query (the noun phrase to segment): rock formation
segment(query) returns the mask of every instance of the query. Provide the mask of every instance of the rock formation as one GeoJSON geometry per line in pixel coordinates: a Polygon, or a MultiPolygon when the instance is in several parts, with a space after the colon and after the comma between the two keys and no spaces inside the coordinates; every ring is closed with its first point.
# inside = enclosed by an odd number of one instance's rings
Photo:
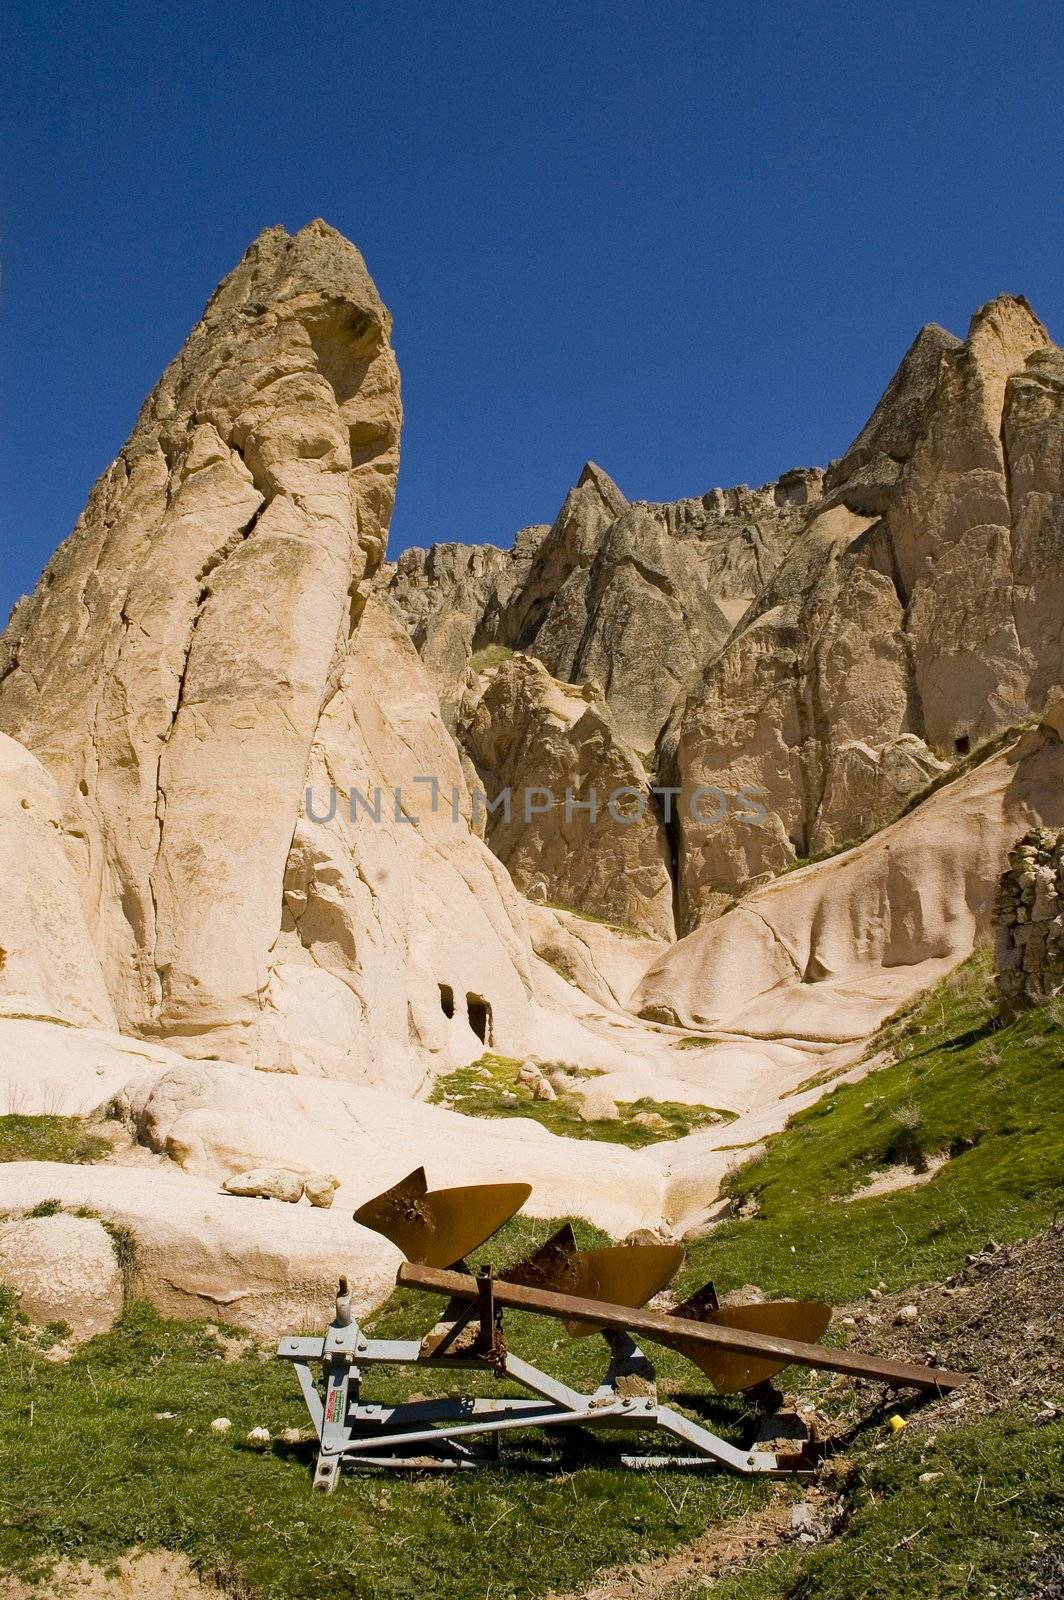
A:
{"type": "Polygon", "coordinates": [[[381,557],[397,470],[400,409],[389,319],[356,249],[320,222],[291,237],[277,228],[262,235],[222,285],[147,402],[127,446],[95,486],[85,512],[9,625],[0,695],[0,723],[38,755],[59,784],[64,811],[81,837],[86,909],[122,1026],[192,1039],[256,1026],[269,983],[270,949],[280,921],[280,887],[316,726],[338,680],[359,606],[357,583],[381,557]]]}
{"type": "Polygon", "coordinates": [[[1004,295],[976,312],[964,341],[933,325],[921,330],[862,432],[826,473],[799,469],[760,490],[721,490],[670,505],[630,505],[602,470],[588,465],[546,536],[508,563],[494,551],[462,557],[482,574],[477,593],[448,579],[431,553],[408,556],[401,588],[389,589],[416,641],[426,590],[436,617],[447,611],[440,587],[457,594],[468,646],[489,644],[537,656],[563,682],[599,681],[620,732],[643,755],[656,743],[656,777],[679,790],[671,831],[679,931],[721,914],[741,893],[810,855],[829,851],[891,820],[918,793],[981,740],[1039,711],[1064,676],[1064,653],[1056,620],[1064,595],[1064,482],[1059,469],[1064,360],[1025,301],[1004,295]],[[735,798],[743,789],[759,792],[769,818],[759,827],[735,798]]]}
{"type": "Polygon", "coordinates": [[[1009,742],[1001,752],[940,788],[907,815],[854,848],[790,874],[748,894],[731,911],[703,925],[658,956],[627,1003],[647,1017],[693,1028],[725,1028],[768,1038],[794,1036],[840,1041],[862,1039],[889,1011],[909,997],[916,974],[921,988],[969,954],[977,938],[988,934],[1000,866],[1017,831],[1035,819],[1050,826],[1064,825],[1064,702],[1056,702],[1039,727],[1009,742]]]}
{"type": "Polygon", "coordinates": [[[460,736],[484,787],[487,842],[507,867],[516,886],[530,898],[554,901],[658,937],[673,938],[672,882],[667,863],[667,842],[642,763],[620,735],[596,684],[574,688],[552,678],[536,658],[516,655],[496,667],[460,722],[460,736]]]}
{"type": "Polygon", "coordinates": [[[1003,1015],[1009,1018],[1064,991],[1064,831],[1039,828],[1027,831],[1009,852],[1007,869],[1001,877],[994,907],[996,974],[1003,1015]]]}
{"type": "MultiPolygon", "coordinates": [[[[820,1092],[821,1072],[861,1074],[868,1030],[970,951],[989,928],[997,878],[1019,834],[998,907],[1003,997],[1011,1007],[1060,987],[1064,642],[1064,360],[1024,301],[1003,296],[976,313],[965,341],[933,327],[921,331],[866,426],[836,463],[668,504],[630,502],[601,468],[586,465],[551,527],[524,528],[510,550],[442,544],[381,565],[398,461],[400,404],[388,315],[356,249],[319,221],[293,236],[270,228],[221,285],[0,645],[0,1091],[13,1111],[109,1116],[112,1154],[97,1166],[19,1160],[0,1166],[0,1279],[47,1260],[50,1244],[25,1215],[46,1200],[136,1233],[140,1289],[164,1312],[219,1315],[262,1333],[327,1317],[339,1264],[353,1274],[358,1312],[380,1301],[394,1279],[396,1251],[352,1222],[352,1208],[425,1162],[435,1185],[527,1178],[532,1215],[580,1214],[612,1232],[682,1227],[706,1214],[734,1145],[761,1138],[820,1092]],[[642,1098],[731,1112],[739,1122],[645,1150],[556,1137],[536,1120],[559,1087],[597,1121],[642,1098]],[[522,1116],[469,1118],[426,1100],[440,1074],[458,1066],[492,1077],[488,1051],[531,1090],[522,1116]]],[[[102,1297],[113,1296],[112,1269],[97,1248],[102,1297]]],[[[643,1129],[667,1131],[669,1119],[642,1109],[643,1129]]]]}
{"type": "Polygon", "coordinates": [[[0,735],[0,874],[4,887],[0,906],[0,1016],[38,1018],[79,1026],[115,1028],[115,1014],[83,915],[78,884],[64,848],[74,854],[80,841],[65,827],[56,784],[30,752],[5,735],[0,735]]]}
{"type": "Polygon", "coordinates": [[[387,1077],[402,1091],[417,1087],[432,1052],[477,1045],[473,1033],[445,1027],[438,986],[489,997],[499,1030],[527,1006],[531,952],[507,876],[469,830],[462,768],[416,654],[399,629],[370,605],[359,584],[380,562],[396,478],[400,408],[389,318],[356,250],[322,222],[293,235],[268,229],[224,282],[148,401],[123,452],[94,489],[86,511],[5,633],[0,724],[39,757],[58,786],[64,827],[107,987],[84,985],[78,1017],[169,1040],[192,1055],[227,1054],[265,1066],[387,1077]],[[463,815],[412,826],[393,790],[422,773],[460,791],[463,815]],[[349,817],[349,789],[385,797],[379,824],[349,817]],[[332,786],[342,791],[334,820],[319,825],[306,813],[307,790],[324,816],[332,786]]]}
{"type": "Polygon", "coordinates": [[[123,1277],[111,1236],[98,1219],[59,1212],[0,1223],[0,1281],[15,1292],[21,1314],[37,1326],[64,1322],[70,1331],[69,1341],[79,1343],[110,1329],[124,1307],[123,1277]]]}

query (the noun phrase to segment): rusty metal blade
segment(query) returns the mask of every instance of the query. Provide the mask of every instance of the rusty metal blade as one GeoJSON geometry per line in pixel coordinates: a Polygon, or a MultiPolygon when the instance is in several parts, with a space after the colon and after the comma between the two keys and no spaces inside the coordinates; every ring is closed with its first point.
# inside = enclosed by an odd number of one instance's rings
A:
{"type": "MultiPolygon", "coordinates": [[[[673,1311],[672,1315],[709,1324],[800,1341],[815,1344],[830,1323],[832,1308],[822,1303],[791,1301],[755,1303],[698,1311],[696,1295],[673,1311]]],[[[751,1354],[720,1350],[678,1339],[673,1347],[700,1368],[709,1378],[719,1393],[730,1393],[748,1389],[775,1376],[787,1365],[786,1361],[761,1358],[751,1354]]]]}
{"type": "Polygon", "coordinates": [[[411,1262],[430,1267],[449,1267],[479,1246],[520,1210],[532,1191],[529,1184],[483,1184],[428,1191],[424,1169],[419,1168],[391,1188],[363,1204],[354,1213],[354,1220],[391,1240],[411,1262]]]}
{"type": "Polygon", "coordinates": [[[575,1235],[571,1223],[565,1223],[528,1257],[506,1271],[506,1280],[536,1288],[563,1289],[566,1284],[575,1280],[573,1262],[578,1253],[575,1235]]]}
{"type": "Polygon", "coordinates": [[[671,1314],[680,1317],[684,1317],[694,1320],[705,1320],[709,1314],[719,1309],[719,1302],[715,1286],[712,1281],[708,1281],[672,1310],[671,1314]]]}
{"type": "MultiPolygon", "coordinates": [[[[644,1245],[618,1246],[586,1251],[577,1251],[571,1226],[566,1224],[528,1259],[506,1272],[506,1280],[539,1289],[555,1291],[581,1298],[600,1300],[616,1305],[641,1306],[668,1283],[685,1260],[682,1245],[644,1245]]],[[[565,1322],[566,1330],[574,1337],[585,1336],[600,1330],[582,1323],[565,1322]]]]}

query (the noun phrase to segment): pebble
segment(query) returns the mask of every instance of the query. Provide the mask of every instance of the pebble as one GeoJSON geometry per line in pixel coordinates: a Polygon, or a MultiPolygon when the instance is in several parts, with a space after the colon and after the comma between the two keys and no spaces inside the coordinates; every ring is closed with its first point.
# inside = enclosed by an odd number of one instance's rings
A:
{"type": "Polygon", "coordinates": [[[922,1485],[927,1486],[933,1484],[938,1481],[943,1477],[943,1473],[938,1471],[927,1471],[919,1475],[918,1482],[922,1485]]]}
{"type": "Polygon", "coordinates": [[[211,1422],[211,1430],[219,1434],[227,1432],[231,1428],[232,1424],[229,1418],[225,1417],[218,1417],[211,1422]]]}
{"type": "Polygon", "coordinates": [[[247,1436],[248,1442],[257,1443],[269,1443],[271,1438],[270,1432],[266,1427],[258,1426],[251,1429],[247,1436]]]}
{"type": "Polygon", "coordinates": [[[896,1323],[911,1323],[918,1320],[919,1312],[917,1306],[912,1304],[908,1304],[899,1309],[894,1319],[896,1323]]]}

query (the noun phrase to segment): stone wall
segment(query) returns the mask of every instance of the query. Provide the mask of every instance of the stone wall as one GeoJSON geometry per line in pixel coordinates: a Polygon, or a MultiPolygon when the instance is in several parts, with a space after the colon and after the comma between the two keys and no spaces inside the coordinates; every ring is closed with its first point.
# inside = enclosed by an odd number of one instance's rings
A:
{"type": "Polygon", "coordinates": [[[1010,1017],[1064,991],[1064,830],[1033,828],[1023,835],[1009,853],[1007,870],[1001,876],[994,909],[996,979],[1003,1015],[1010,1017]]]}

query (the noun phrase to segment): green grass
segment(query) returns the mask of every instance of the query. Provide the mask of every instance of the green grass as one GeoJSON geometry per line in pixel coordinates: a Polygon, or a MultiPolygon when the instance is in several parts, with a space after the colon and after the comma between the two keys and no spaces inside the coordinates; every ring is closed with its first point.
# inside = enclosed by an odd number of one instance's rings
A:
{"type": "MultiPolygon", "coordinates": [[[[0,1570],[26,1571],[36,1560],[65,1557],[106,1563],[134,1545],[184,1550],[201,1569],[242,1579],[260,1600],[323,1600],[338,1593],[394,1600],[533,1600],[553,1589],[580,1592],[604,1566],[657,1556],[764,1502],[770,1486],[726,1477],[625,1473],[605,1454],[578,1466],[558,1459],[554,1441],[509,1435],[507,1473],[347,1478],[329,1499],[311,1494],[311,1446],[251,1448],[247,1430],[304,1425],[305,1413],[291,1369],[252,1352],[230,1362],[210,1325],[166,1322],[135,1302],[113,1332],[89,1343],[65,1366],[40,1359],[57,1330],[32,1335],[0,1290],[0,1456],[10,1465],[0,1477],[0,1570]],[[208,1425],[220,1413],[233,1419],[232,1433],[215,1437],[208,1425]]],[[[1003,1028],[996,1023],[988,959],[983,951],[881,1030],[873,1044],[898,1058],[858,1084],[834,1088],[733,1176],[732,1192],[759,1198],[759,1218],[726,1223],[692,1246],[678,1290],[712,1276],[723,1290],[754,1281],[768,1291],[854,1299],[882,1279],[891,1290],[956,1271],[969,1250],[1040,1230],[1061,1204],[1063,1006],[1052,1003],[1003,1028]],[[851,1203],[836,1200],[894,1157],[951,1148],[955,1157],[923,1188],[851,1203]]],[[[789,1546],[714,1586],[716,1600],[903,1600],[913,1595],[1006,1600],[1037,1591],[1049,1531],[1060,1515],[1062,1429],[1006,1413],[930,1437],[914,1428],[895,1438],[874,1421],[853,1444],[844,1523],[836,1538],[814,1548],[789,1546]],[[944,1475],[930,1488],[917,1480],[927,1470],[944,1475]]],[[[506,1334],[515,1351],[581,1389],[596,1384],[603,1364],[599,1339],[568,1340],[554,1322],[511,1313],[506,1334]]],[[[749,1437],[742,1398],[714,1397],[676,1352],[654,1352],[669,1399],[731,1439],[749,1437]]],[[[373,1396],[500,1391],[487,1375],[397,1371],[373,1380],[373,1396]]],[[[376,1333],[411,1337],[430,1325],[436,1302],[401,1290],[372,1321],[376,1333]]],[[[516,1218],[482,1250],[502,1272],[557,1224],[516,1218]]],[[[516,1061],[489,1055],[464,1085],[471,1100],[497,1094],[516,1077],[516,1061]]],[[[851,1406],[852,1394],[803,1373],[801,1383],[824,1409],[851,1406]]],[[[577,1221],[582,1246],[604,1237],[577,1221]]],[[[530,1102],[542,1115],[558,1102],[530,1102]]]]}
{"type": "Polygon", "coordinates": [[[674,1040],[674,1047],[682,1050],[707,1048],[721,1042],[712,1036],[693,1035],[674,1040]]]}
{"type": "Polygon", "coordinates": [[[756,1198],[760,1214],[753,1220],[725,1222],[690,1250],[689,1275],[713,1276],[724,1289],[750,1281],[771,1294],[819,1296],[840,1304],[882,1281],[891,1289],[947,1275],[990,1238],[1006,1241],[1036,1233],[1051,1221],[1064,1202],[1064,1008],[1054,1001],[1004,1028],[996,1020],[989,956],[982,950],[881,1029],[872,1047],[891,1050],[898,1059],[858,1083],[837,1087],[791,1120],[786,1130],[770,1140],[764,1154],[737,1169],[725,1186],[736,1198],[756,1198]],[[927,1185],[848,1203],[844,1199],[870,1175],[896,1162],[920,1162],[941,1151],[953,1156],[927,1185]]]}
{"type": "MultiPolygon", "coordinates": [[[[927,1595],[935,1600],[1017,1600],[1024,1596],[1060,1594],[1048,1581],[1055,1568],[1058,1584],[1064,1563],[1058,1538],[1064,1509],[1064,1425],[1041,1425],[1007,1412],[974,1424],[941,1433],[931,1442],[924,1436],[893,1441],[885,1453],[869,1455],[855,1468],[849,1490],[847,1517],[839,1537],[808,1553],[793,1546],[768,1556],[747,1571],[714,1587],[714,1600],[898,1600],[927,1595]],[[934,1484],[921,1485],[918,1478],[928,1471],[942,1474],[934,1484]]],[[[675,1600],[692,1600],[704,1590],[688,1587],[675,1600]]]]}
{"type": "MultiPolygon", "coordinates": [[[[509,1472],[345,1478],[332,1497],[315,1496],[310,1487],[311,1446],[253,1448],[245,1440],[251,1426],[265,1425],[274,1433],[306,1422],[305,1410],[289,1364],[248,1355],[229,1362],[209,1325],[162,1321],[144,1304],[133,1304],[116,1330],[85,1345],[68,1365],[53,1367],[0,1310],[0,1456],[19,1467],[0,1476],[0,1570],[24,1573],[42,1559],[66,1558],[105,1563],[132,1546],[183,1550],[200,1569],[241,1578],[262,1600],[334,1600],[337,1594],[388,1600],[518,1600],[584,1584],[600,1566],[663,1553],[721,1519],[761,1503],[767,1488],[714,1474],[695,1481],[619,1471],[606,1456],[582,1466],[562,1465],[513,1435],[504,1447],[514,1464],[509,1472]],[[233,1419],[229,1435],[213,1435],[209,1422],[221,1414],[233,1419]]],[[[515,1324],[513,1337],[525,1354],[546,1358],[564,1375],[601,1376],[602,1348],[599,1340],[566,1341],[557,1326],[539,1321],[531,1344],[515,1324]]],[[[421,1332],[432,1321],[432,1301],[415,1306],[398,1295],[381,1323],[421,1332]]],[[[405,1384],[374,1382],[374,1394],[426,1392],[426,1378],[445,1391],[448,1375],[420,1373],[405,1384]]]]}
{"type": "Polygon", "coordinates": [[[702,1126],[734,1120],[735,1113],[704,1106],[642,1098],[634,1102],[618,1104],[618,1119],[583,1121],[573,1099],[562,1091],[554,1101],[536,1099],[530,1087],[519,1080],[520,1061],[488,1051],[475,1062],[438,1078],[430,1098],[433,1103],[445,1102],[462,1114],[489,1117],[521,1117],[533,1119],[553,1133],[570,1138],[592,1139],[640,1148],[653,1143],[680,1138],[702,1126]],[[634,1119],[641,1113],[653,1113],[663,1118],[665,1128],[648,1127],[634,1119]],[[503,1102],[503,1094],[516,1095],[518,1103],[511,1105],[503,1102]]]}
{"type": "Polygon", "coordinates": [[[546,907],[607,928],[624,937],[642,939],[653,937],[644,930],[628,924],[616,922],[581,908],[554,902],[544,901],[546,907]]]}
{"type": "Polygon", "coordinates": [[[98,1161],[110,1153],[111,1147],[107,1140],[92,1132],[84,1118],[49,1115],[29,1116],[19,1115],[0,1116],[0,1162],[37,1161],[84,1164],[98,1161]]]}

